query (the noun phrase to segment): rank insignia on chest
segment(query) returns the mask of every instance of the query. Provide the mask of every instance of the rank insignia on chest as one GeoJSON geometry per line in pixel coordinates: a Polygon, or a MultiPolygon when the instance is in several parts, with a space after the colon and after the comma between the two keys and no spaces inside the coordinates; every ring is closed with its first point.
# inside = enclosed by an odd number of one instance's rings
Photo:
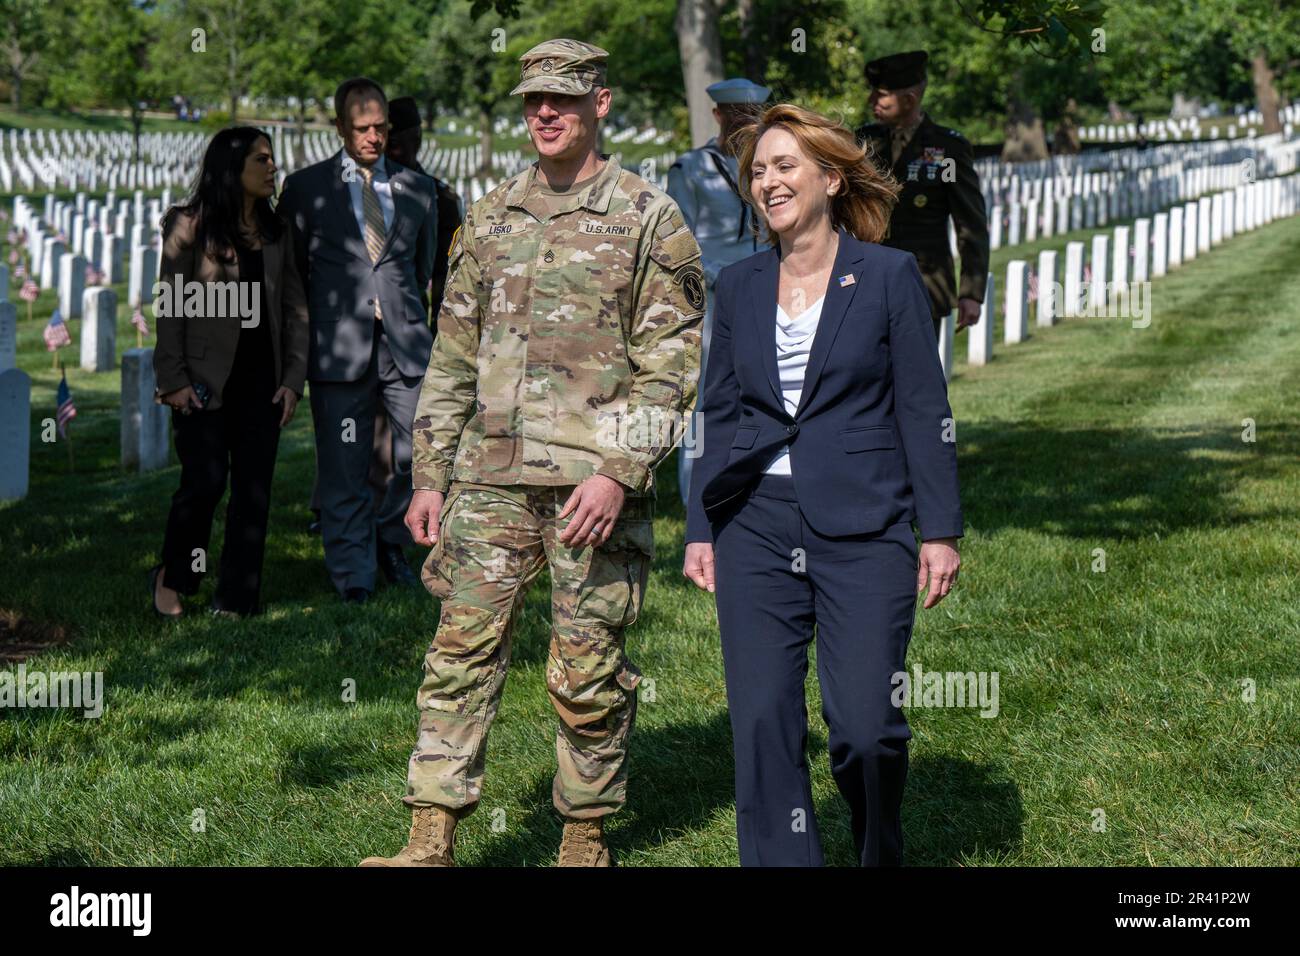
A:
{"type": "Polygon", "coordinates": [[[908,181],[919,181],[920,160],[912,160],[907,167],[907,177],[908,181]]]}
{"type": "Polygon", "coordinates": [[[925,206],[928,200],[926,195],[922,193],[915,195],[913,202],[915,207],[920,208],[925,206]]]}

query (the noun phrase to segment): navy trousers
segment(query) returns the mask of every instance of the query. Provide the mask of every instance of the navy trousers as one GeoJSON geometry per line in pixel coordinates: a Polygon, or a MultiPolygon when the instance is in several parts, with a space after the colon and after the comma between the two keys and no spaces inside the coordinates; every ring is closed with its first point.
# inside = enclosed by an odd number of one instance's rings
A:
{"type": "Polygon", "coordinates": [[[833,777],[850,810],[853,838],[861,866],[902,864],[901,802],[906,779],[908,726],[902,711],[891,703],[892,675],[905,671],[905,654],[911,635],[916,602],[917,544],[909,523],[902,522],[875,534],[833,539],[821,536],[803,519],[790,477],[763,475],[746,499],[714,522],[716,596],[735,755],[737,829],[741,866],[818,866],[823,860],[806,757],[807,713],[804,690],[810,645],[816,633],[818,674],[833,777]]]}

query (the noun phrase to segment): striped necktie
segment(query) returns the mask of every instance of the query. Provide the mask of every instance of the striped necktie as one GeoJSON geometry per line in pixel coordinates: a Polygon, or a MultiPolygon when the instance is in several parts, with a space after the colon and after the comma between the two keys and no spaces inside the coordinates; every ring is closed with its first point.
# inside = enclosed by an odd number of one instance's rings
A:
{"type": "MultiPolygon", "coordinates": [[[[374,167],[357,167],[362,180],[363,213],[365,225],[365,233],[364,238],[366,247],[373,264],[377,264],[386,240],[386,229],[382,209],[373,183],[374,167]]],[[[375,320],[382,320],[382,313],[379,299],[376,295],[375,304],[375,320]]]]}

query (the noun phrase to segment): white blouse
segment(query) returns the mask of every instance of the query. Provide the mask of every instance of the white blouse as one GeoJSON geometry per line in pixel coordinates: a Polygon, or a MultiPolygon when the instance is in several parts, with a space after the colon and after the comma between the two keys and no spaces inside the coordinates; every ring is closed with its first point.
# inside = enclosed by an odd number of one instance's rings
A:
{"type": "MultiPolygon", "coordinates": [[[[783,401],[788,413],[794,417],[800,402],[809,355],[818,325],[825,295],[800,314],[792,319],[778,303],[776,329],[777,362],[783,401]]],[[[764,470],[766,474],[790,475],[789,445],[783,445],[764,470]]]]}

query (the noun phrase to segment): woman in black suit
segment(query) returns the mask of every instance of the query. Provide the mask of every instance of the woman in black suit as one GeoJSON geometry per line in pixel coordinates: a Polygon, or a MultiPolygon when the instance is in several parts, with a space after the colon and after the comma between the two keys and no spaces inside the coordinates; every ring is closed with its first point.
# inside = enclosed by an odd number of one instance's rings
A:
{"type": "Polygon", "coordinates": [[[913,623],[917,594],[928,587],[925,607],[935,606],[956,582],[962,524],[950,412],[924,285],[912,255],[877,245],[887,226],[898,187],[878,174],[846,127],[794,105],[776,105],[740,135],[741,189],[768,227],[773,248],[724,269],[716,285],[713,332],[700,425],[703,453],[693,469],[684,574],[716,597],[735,750],[737,824],[741,865],[819,865],[823,862],[806,759],[807,718],[804,694],[808,647],[816,631],[818,670],[834,780],[850,807],[855,844],[861,865],[902,863],[900,812],[910,732],[895,699],[913,623]]]}
{"type": "Polygon", "coordinates": [[[280,431],[291,420],[304,388],[307,356],[307,310],[302,286],[293,263],[291,236],[270,207],[277,172],[268,136],[254,127],[234,127],[218,132],[207,147],[193,198],[169,210],[164,220],[159,292],[171,302],[175,283],[238,289],[235,299],[205,295],[205,303],[217,306],[212,314],[158,315],[154,366],[160,402],[170,405],[176,449],[182,468],[180,486],[172,499],[160,562],[149,572],[152,607],[159,616],[178,619],[183,613],[181,596],[195,594],[203,575],[214,513],[229,480],[230,493],[214,612],[239,617],[258,612],[271,485],[280,431]]]}

